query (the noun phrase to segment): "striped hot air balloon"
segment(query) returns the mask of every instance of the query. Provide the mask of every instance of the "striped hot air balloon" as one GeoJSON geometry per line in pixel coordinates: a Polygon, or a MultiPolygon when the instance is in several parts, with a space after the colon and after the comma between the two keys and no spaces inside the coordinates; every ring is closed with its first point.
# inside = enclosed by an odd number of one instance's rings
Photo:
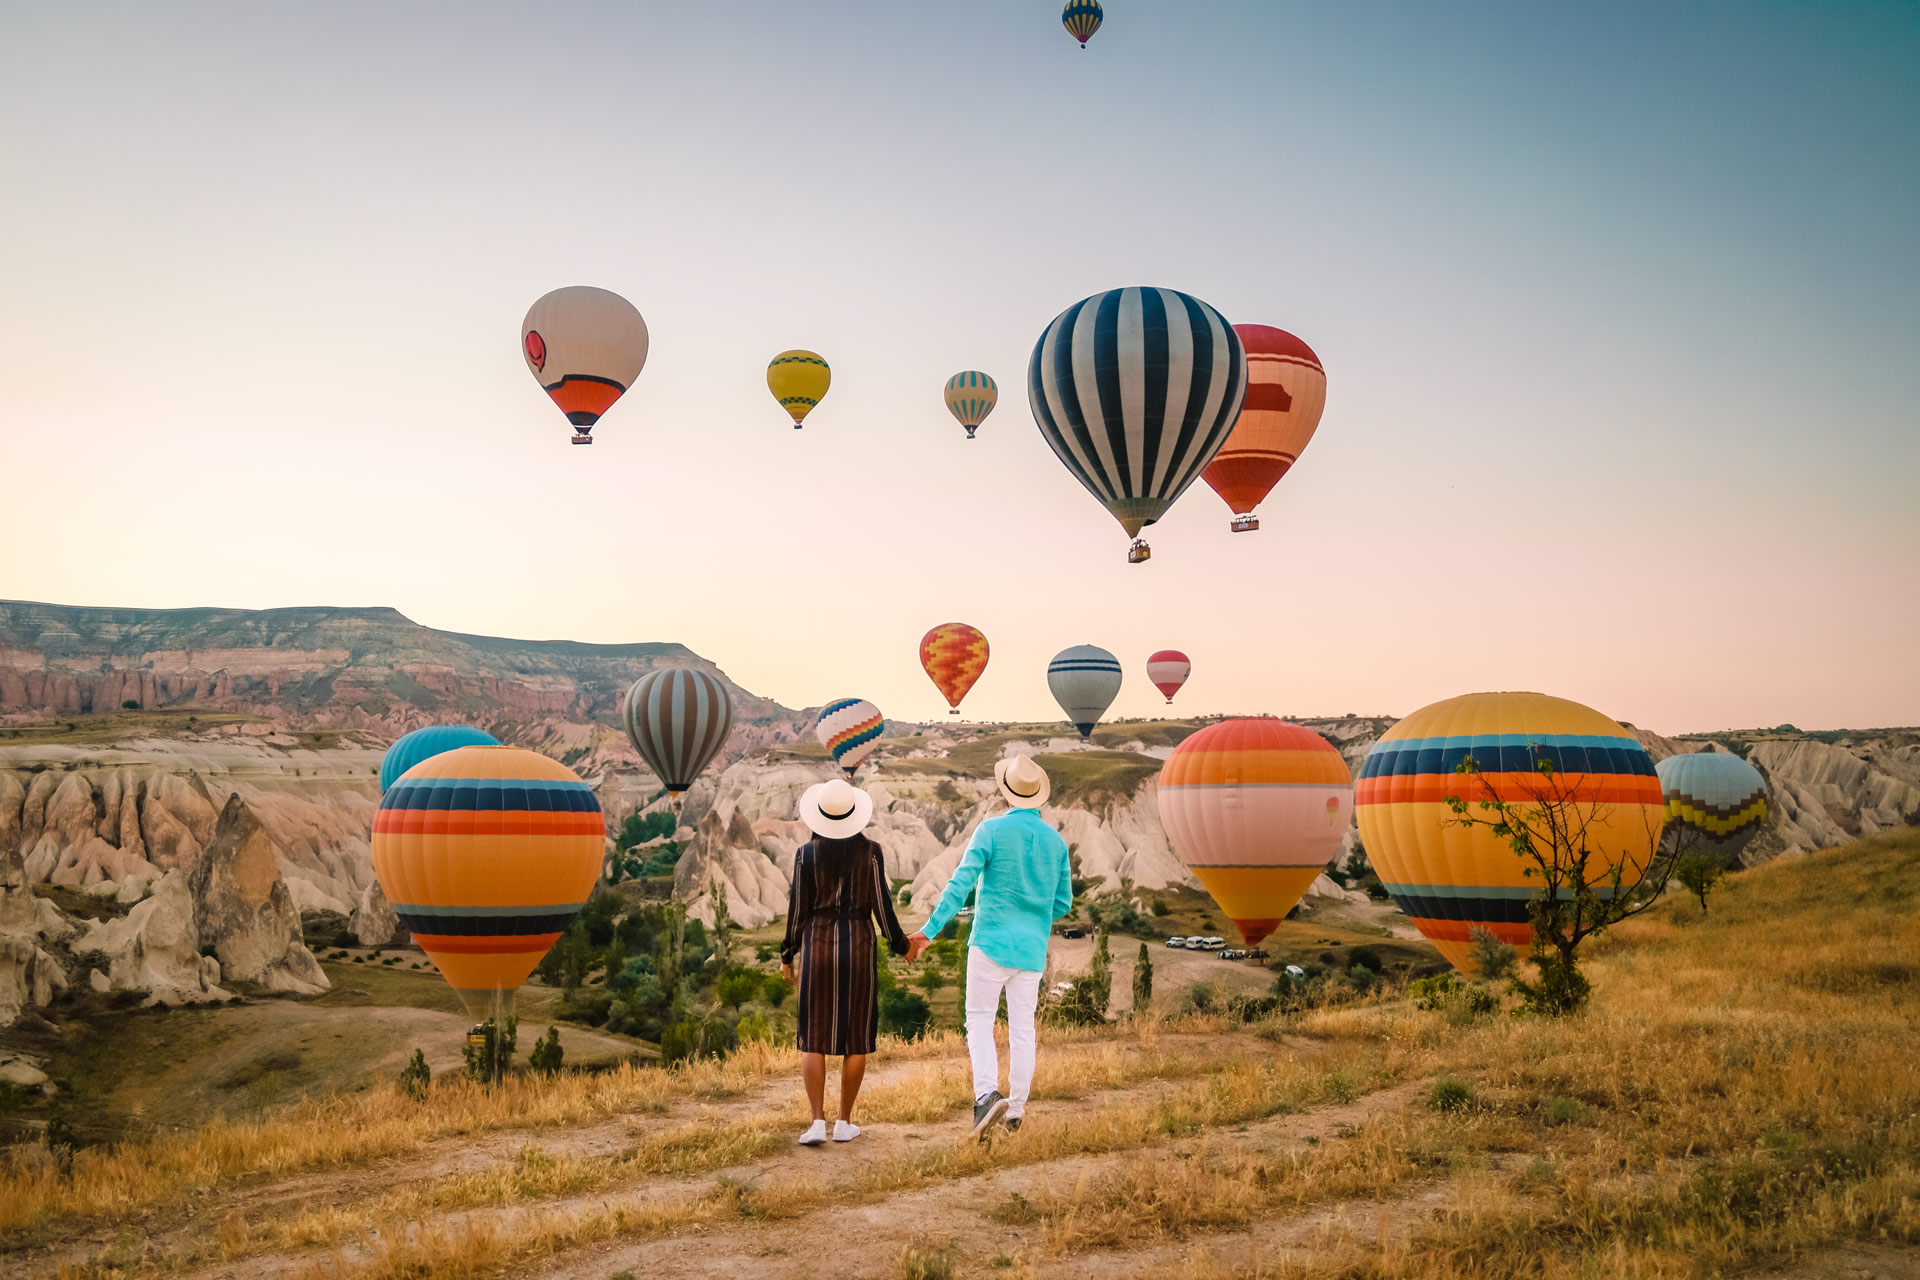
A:
{"type": "Polygon", "coordinates": [[[528,368],[574,427],[573,444],[591,444],[593,425],[634,382],[646,363],[650,339],[644,320],[630,302],[614,292],[590,286],[572,286],[552,291],[534,302],[523,321],[521,346],[528,368]]]}
{"type": "Polygon", "coordinates": [[[506,1002],[582,908],[601,870],[605,847],[604,818],[593,791],[566,767],[534,752],[508,746],[466,746],[425,759],[395,781],[384,795],[373,828],[372,859],[382,890],[399,918],[476,1017],[506,1002]]]}
{"type": "Polygon", "coordinates": [[[1158,801],[1162,821],[1175,852],[1232,921],[1249,946],[1256,945],[1278,925],[1339,851],[1352,807],[1354,784],[1342,755],[1320,736],[1298,725],[1274,719],[1234,719],[1215,724],[1186,738],[1169,756],[1159,776],[1158,801]]]}
{"type": "Polygon", "coordinates": [[[1163,515],[1216,455],[1240,411],[1246,384],[1246,364],[1239,337],[1213,307],[1178,291],[1158,288],[1122,288],[1089,297],[1060,314],[1042,333],[1030,361],[1028,387],[1031,407],[1040,432],[1063,464],[1113,515],[1133,540],[1128,559],[1136,564],[1152,554],[1138,531],[1163,515]]]}
{"type": "Polygon", "coordinates": [[[1096,0],[1068,0],[1062,11],[1061,20],[1066,31],[1078,41],[1083,52],[1088,41],[1100,28],[1103,18],[1102,5],[1096,0]]]}
{"type": "Polygon", "coordinates": [[[673,797],[676,802],[724,745],[732,727],[732,703],[724,683],[706,672],[688,668],[665,668],[648,673],[631,686],[623,707],[623,723],[631,743],[673,797]]]}
{"type": "Polygon", "coordinates": [[[1713,750],[1675,755],[1659,762],[1656,768],[1665,803],[1666,829],[1674,838],[1726,857],[1737,854],[1764,826],[1768,810],[1767,784],[1757,768],[1738,756],[1713,750]]]}
{"type": "Polygon", "coordinates": [[[923,668],[950,705],[950,714],[958,715],[959,705],[986,667],[990,653],[987,637],[978,629],[965,623],[946,623],[932,628],[921,639],[919,652],[923,668]]]}
{"type": "Polygon", "coordinates": [[[1116,697],[1123,680],[1122,668],[1113,653],[1093,645],[1080,645],[1061,651],[1049,664],[1047,676],[1050,691],[1084,741],[1090,738],[1092,730],[1116,697]]]}
{"type": "Polygon", "coordinates": [[[1154,652],[1147,661],[1146,668],[1149,681],[1162,692],[1169,704],[1188,678],[1191,670],[1191,664],[1187,656],[1180,651],[1168,649],[1154,652]]]}
{"type": "Polygon", "coordinates": [[[767,370],[767,383],[770,391],[779,403],[791,416],[795,429],[801,428],[804,420],[827,393],[831,379],[830,369],[823,357],[811,351],[795,349],[782,352],[772,359],[767,370]]]}
{"type": "Polygon", "coordinates": [[[945,384],[944,399],[947,408],[964,429],[969,439],[975,438],[976,429],[992,411],[997,403],[997,385],[989,375],[978,371],[965,371],[954,375],[945,384]]]}
{"type": "Polygon", "coordinates": [[[883,732],[885,721],[879,709],[872,703],[863,699],[845,698],[828,702],[817,718],[814,731],[819,742],[828,749],[835,763],[852,779],[857,769],[875,750],[883,732]]]}
{"type": "Polygon", "coordinates": [[[1235,513],[1230,525],[1234,532],[1258,530],[1259,522],[1253,511],[1291,467],[1312,438],[1324,410],[1327,381],[1320,360],[1306,343],[1284,330],[1262,325],[1235,325],[1246,354],[1248,383],[1245,399],[1237,421],[1222,448],[1201,474],[1235,513]]]}
{"type": "Polygon", "coordinates": [[[396,740],[383,755],[379,775],[382,793],[417,763],[443,752],[470,745],[498,745],[498,740],[492,735],[476,728],[456,725],[436,725],[414,730],[396,740]]]}
{"type": "Polygon", "coordinates": [[[1461,825],[1445,802],[1450,795],[1475,804],[1489,786],[1500,799],[1524,804],[1544,794],[1540,761],[1552,761],[1552,789],[1594,809],[1588,829],[1598,841],[1590,868],[1598,881],[1621,866],[1623,887],[1638,884],[1660,839],[1664,803],[1654,765],[1646,749],[1619,724],[1581,704],[1535,692],[1468,694],[1427,706],[1400,721],[1377,742],[1358,773],[1355,798],[1359,830],[1368,859],[1397,905],[1456,967],[1467,973],[1473,928],[1482,927],[1508,943],[1525,947],[1531,938],[1527,903],[1540,888],[1525,872],[1531,864],[1486,827],[1461,825]],[[1477,762],[1481,780],[1455,772],[1468,755],[1477,762]]]}

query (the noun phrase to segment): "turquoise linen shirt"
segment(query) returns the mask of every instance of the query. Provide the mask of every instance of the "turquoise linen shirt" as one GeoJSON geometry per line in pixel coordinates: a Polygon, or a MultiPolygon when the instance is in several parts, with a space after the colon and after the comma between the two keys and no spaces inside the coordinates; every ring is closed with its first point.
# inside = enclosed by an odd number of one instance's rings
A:
{"type": "Polygon", "coordinates": [[[969,944],[1006,968],[1043,971],[1052,922],[1067,915],[1073,901],[1070,860],[1067,842],[1032,809],[1015,809],[981,823],[922,932],[934,938],[963,906],[977,882],[979,890],[969,944]]]}

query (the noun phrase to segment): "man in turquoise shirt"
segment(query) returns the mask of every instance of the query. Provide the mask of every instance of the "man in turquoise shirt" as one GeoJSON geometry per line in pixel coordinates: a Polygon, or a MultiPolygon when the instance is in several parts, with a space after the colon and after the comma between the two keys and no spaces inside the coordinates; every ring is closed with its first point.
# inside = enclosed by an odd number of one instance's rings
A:
{"type": "Polygon", "coordinates": [[[922,931],[909,937],[909,961],[914,961],[979,886],[967,965],[966,1032],[974,1079],[974,1137],[1004,1117],[1008,1129],[1018,1129],[1030,1093],[1035,1061],[1035,1012],[1052,924],[1072,910],[1070,853],[1064,839],[1039,816],[1051,788],[1045,771],[1024,755],[997,763],[996,782],[1011,811],[981,823],[922,931]],[[1003,991],[1009,1008],[1009,1097],[998,1092],[999,1064],[993,1026],[1003,991]]]}

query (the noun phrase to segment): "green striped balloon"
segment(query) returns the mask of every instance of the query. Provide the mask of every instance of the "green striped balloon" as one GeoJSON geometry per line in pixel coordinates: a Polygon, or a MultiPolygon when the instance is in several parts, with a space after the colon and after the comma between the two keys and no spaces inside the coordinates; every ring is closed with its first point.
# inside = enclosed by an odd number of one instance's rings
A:
{"type": "Polygon", "coordinates": [[[965,428],[968,438],[974,438],[976,429],[993,410],[998,398],[997,385],[989,375],[979,371],[964,371],[954,375],[946,382],[944,396],[946,406],[960,424],[965,428]]]}

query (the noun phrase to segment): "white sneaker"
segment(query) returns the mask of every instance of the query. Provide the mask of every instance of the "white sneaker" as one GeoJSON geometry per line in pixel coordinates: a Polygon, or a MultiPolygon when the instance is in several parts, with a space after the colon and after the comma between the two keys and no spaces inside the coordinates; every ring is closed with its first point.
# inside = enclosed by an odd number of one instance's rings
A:
{"type": "Polygon", "coordinates": [[[846,1121],[837,1120],[834,1127],[833,1140],[838,1143],[848,1142],[859,1136],[861,1131],[858,1126],[846,1121]]]}
{"type": "Polygon", "coordinates": [[[824,1143],[827,1139],[826,1122],[822,1119],[813,1121],[809,1128],[798,1138],[798,1144],[810,1146],[824,1143]]]}

